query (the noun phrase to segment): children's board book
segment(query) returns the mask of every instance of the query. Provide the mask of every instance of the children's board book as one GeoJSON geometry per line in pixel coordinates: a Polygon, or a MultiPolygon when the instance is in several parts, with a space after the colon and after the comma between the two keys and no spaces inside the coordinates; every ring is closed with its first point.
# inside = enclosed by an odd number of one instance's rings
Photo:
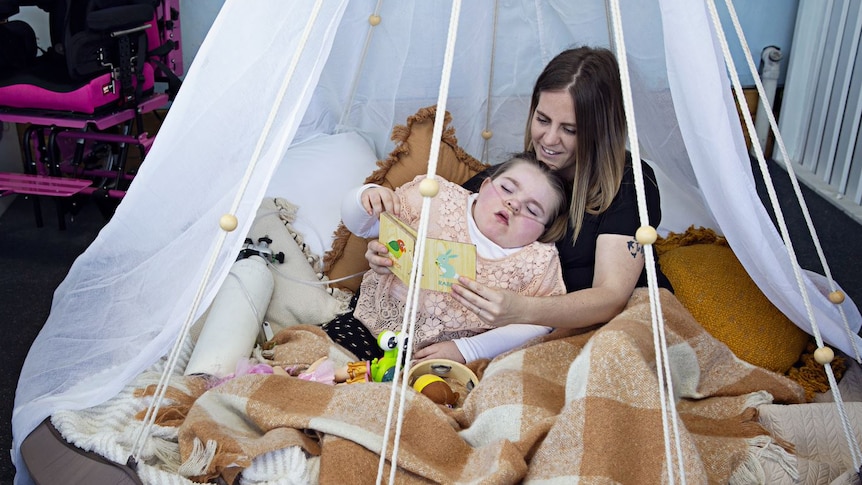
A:
{"type": "MultiPolygon", "coordinates": [[[[427,238],[425,246],[426,250],[419,288],[450,293],[452,284],[457,281],[458,276],[465,276],[472,279],[476,278],[476,247],[472,244],[433,238],[427,238]]],[[[416,246],[416,231],[391,213],[385,212],[381,214],[379,238],[380,242],[386,246],[392,256],[393,264],[389,269],[403,282],[408,285],[416,246]]]]}

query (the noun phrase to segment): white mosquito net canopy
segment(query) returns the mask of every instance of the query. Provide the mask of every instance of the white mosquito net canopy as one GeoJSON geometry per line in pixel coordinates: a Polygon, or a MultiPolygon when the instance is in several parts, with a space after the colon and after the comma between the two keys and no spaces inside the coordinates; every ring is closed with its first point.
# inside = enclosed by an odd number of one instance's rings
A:
{"type": "MultiPolygon", "coordinates": [[[[364,137],[382,159],[392,149],[391,130],[420,108],[437,103],[452,1],[403,2],[227,0],[202,45],[139,174],[114,215],[55,292],[52,310],[24,365],[15,397],[13,457],[20,472],[19,445],[32,429],[57,410],[87,408],[113,397],[133,378],[169,352],[185,326],[199,318],[214,297],[242,245],[274,171],[291,145],[321,132],[356,131],[364,137]],[[218,223],[223,214],[235,214],[240,224],[234,232],[223,232],[218,223]],[[369,16],[376,13],[382,20],[375,28],[369,24],[369,16]]],[[[751,277],[779,309],[809,333],[813,331],[790,260],[781,238],[758,197],[727,73],[706,4],[689,0],[622,1],[621,12],[641,153],[661,175],[663,224],[658,231],[683,231],[690,225],[710,227],[724,234],[751,277]]],[[[605,0],[472,0],[462,4],[446,104],[461,147],[483,161],[498,162],[505,153],[521,150],[532,85],[544,65],[561,50],[582,44],[613,47],[605,0]],[[495,134],[487,144],[480,134],[487,128],[495,134]]],[[[862,318],[851,301],[843,305],[849,325],[815,285],[813,276],[802,273],[815,319],[826,342],[851,355],[862,318]]],[[[320,193],[321,197],[342,197],[335,193],[320,193]]]]}

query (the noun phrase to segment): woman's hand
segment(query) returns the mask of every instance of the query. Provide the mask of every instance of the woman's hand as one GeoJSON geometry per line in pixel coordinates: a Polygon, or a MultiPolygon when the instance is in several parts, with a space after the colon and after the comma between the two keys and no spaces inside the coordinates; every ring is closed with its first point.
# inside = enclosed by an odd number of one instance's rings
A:
{"type": "Polygon", "coordinates": [[[504,325],[516,323],[532,323],[522,317],[528,298],[507,290],[492,288],[465,277],[461,276],[456,284],[452,284],[452,294],[453,298],[475,314],[484,322],[490,325],[499,327],[504,325]]]}
{"type": "Polygon", "coordinates": [[[384,245],[375,239],[368,242],[367,249],[365,256],[369,264],[371,270],[382,275],[390,274],[390,270],[388,269],[393,263],[389,256],[389,253],[385,245],[384,245]]]}
{"type": "Polygon", "coordinates": [[[400,201],[392,189],[380,186],[376,186],[364,190],[360,196],[363,207],[370,216],[379,216],[383,211],[388,211],[396,215],[400,214],[400,201]]]}
{"type": "Polygon", "coordinates": [[[457,346],[453,341],[445,341],[429,345],[415,352],[413,362],[415,364],[422,361],[430,359],[446,359],[458,362],[463,364],[466,363],[464,358],[457,346]]]}

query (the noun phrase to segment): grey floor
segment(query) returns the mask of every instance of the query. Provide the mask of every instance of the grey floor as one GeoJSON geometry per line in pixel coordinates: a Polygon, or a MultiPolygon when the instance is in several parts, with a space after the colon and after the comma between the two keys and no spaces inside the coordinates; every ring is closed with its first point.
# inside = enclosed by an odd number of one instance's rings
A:
{"type": "Polygon", "coordinates": [[[0,441],[2,448],[0,455],[0,484],[12,484],[14,472],[9,453],[12,441],[11,422],[14,395],[19,375],[29,348],[48,316],[55,288],[60,284],[74,260],[89,246],[105,222],[99,210],[92,204],[85,205],[75,217],[66,216],[66,230],[60,232],[54,203],[47,198],[40,203],[45,225],[40,228],[36,227],[32,201],[18,197],[0,218],[0,334],[0,361],[3,371],[0,376],[0,441]]]}

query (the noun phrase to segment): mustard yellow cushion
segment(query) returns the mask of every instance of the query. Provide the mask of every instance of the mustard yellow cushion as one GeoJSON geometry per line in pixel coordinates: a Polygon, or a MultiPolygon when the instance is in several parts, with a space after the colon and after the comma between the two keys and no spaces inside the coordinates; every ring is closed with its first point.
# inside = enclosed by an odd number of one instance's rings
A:
{"type": "Polygon", "coordinates": [[[724,343],[741,359],[754,365],[784,374],[796,363],[809,341],[809,335],[795,325],[770,302],[751,279],[724,239],[708,229],[691,227],[683,234],[672,234],[656,242],[655,249],[659,257],[661,268],[673,286],[675,294],[680,301],[709,333],[724,343]]]}
{"type": "MultiPolygon", "coordinates": [[[[386,159],[377,163],[379,168],[366,179],[364,183],[374,183],[394,189],[422,174],[427,173],[436,106],[421,108],[416,114],[408,117],[406,125],[395,126],[391,138],[397,145],[386,159]]],[[[341,223],[336,231],[331,250],[324,254],[324,271],[331,281],[366,271],[370,268],[364,256],[368,240],[354,235],[341,223]]],[[[451,115],[446,111],[436,171],[437,175],[456,183],[461,184],[487,167],[461,149],[455,136],[454,128],[450,127],[451,115]]],[[[361,275],[341,282],[333,283],[332,286],[354,292],[358,289],[361,279],[361,275]]]]}

